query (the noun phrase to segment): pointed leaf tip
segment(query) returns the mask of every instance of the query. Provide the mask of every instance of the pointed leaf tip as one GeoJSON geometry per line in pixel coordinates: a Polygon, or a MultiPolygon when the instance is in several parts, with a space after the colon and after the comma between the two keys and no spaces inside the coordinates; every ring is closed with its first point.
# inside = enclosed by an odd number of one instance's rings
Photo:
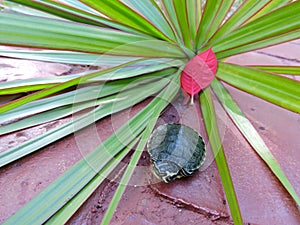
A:
{"type": "Polygon", "coordinates": [[[193,96],[194,95],[198,93],[203,89],[209,86],[212,81],[215,77],[215,76],[217,69],[218,64],[217,59],[214,52],[213,53],[212,48],[209,49],[193,57],[186,65],[183,71],[182,71],[180,80],[182,89],[187,93],[193,96]]]}

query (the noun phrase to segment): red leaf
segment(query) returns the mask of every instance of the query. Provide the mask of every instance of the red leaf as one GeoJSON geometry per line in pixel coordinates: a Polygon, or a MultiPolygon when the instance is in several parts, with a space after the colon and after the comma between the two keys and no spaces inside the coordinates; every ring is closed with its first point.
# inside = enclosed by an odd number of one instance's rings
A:
{"type": "Polygon", "coordinates": [[[203,89],[210,85],[210,84],[214,78],[217,70],[217,60],[215,55],[211,48],[197,55],[190,60],[186,65],[183,71],[182,71],[180,80],[182,89],[189,94],[193,96],[194,95],[198,93],[203,89]]]}

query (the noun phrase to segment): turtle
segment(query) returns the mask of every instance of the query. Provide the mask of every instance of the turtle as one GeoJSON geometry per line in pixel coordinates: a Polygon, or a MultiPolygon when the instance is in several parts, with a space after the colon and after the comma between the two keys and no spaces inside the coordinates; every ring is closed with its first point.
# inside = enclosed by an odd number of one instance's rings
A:
{"type": "Polygon", "coordinates": [[[205,160],[206,153],[205,144],[203,138],[194,130],[192,128],[182,124],[165,124],[157,127],[152,133],[147,143],[147,150],[150,156],[150,159],[153,164],[153,173],[161,180],[168,183],[178,178],[189,176],[193,174],[197,170],[198,170],[205,160]]]}

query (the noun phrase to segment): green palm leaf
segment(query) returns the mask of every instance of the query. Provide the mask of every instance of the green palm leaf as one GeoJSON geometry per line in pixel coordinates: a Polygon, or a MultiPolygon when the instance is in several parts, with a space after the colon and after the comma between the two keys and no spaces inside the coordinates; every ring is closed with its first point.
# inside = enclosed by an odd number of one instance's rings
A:
{"type": "Polygon", "coordinates": [[[243,1],[243,3],[236,11],[218,30],[215,34],[210,41],[210,43],[211,43],[218,39],[222,37],[224,37],[231,32],[241,26],[255,16],[257,13],[262,11],[268,2],[272,2],[268,0],[245,0],[247,1],[243,1]]]}
{"type": "Polygon", "coordinates": [[[218,28],[226,16],[228,12],[234,1],[233,0],[229,0],[225,1],[220,0],[214,1],[216,0],[208,0],[207,2],[206,0],[205,8],[201,22],[197,32],[196,43],[196,49],[198,49],[205,45],[205,44],[218,28]]]}
{"type": "Polygon", "coordinates": [[[96,174],[94,178],[77,194],[54,215],[44,224],[65,224],[80,207],[97,188],[114,169],[118,166],[121,161],[131,150],[138,141],[140,137],[138,136],[126,147],[118,154],[108,162],[98,174],[96,174]]]}
{"type": "Polygon", "coordinates": [[[165,107],[169,104],[170,100],[173,100],[168,96],[170,96],[174,97],[176,93],[174,90],[175,87],[170,87],[169,85],[169,87],[166,91],[161,97],[160,101],[153,110],[148,125],[143,132],[141,139],[133,155],[129,164],[128,165],[126,170],[123,175],[119,185],[103,219],[101,224],[109,224],[110,221],[118,204],[133,173],[134,169],[137,164],[140,157],[146,145],[148,138],[149,138],[154,127],[160,114],[165,107]]]}
{"type": "MultiPolygon", "coordinates": [[[[24,224],[64,224],[103,181],[102,175],[108,176],[136,143],[138,147],[131,159],[122,179],[123,183],[119,186],[102,223],[108,224],[119,202],[152,129],[162,110],[175,98],[179,91],[181,72],[187,62],[198,53],[212,47],[219,61],[230,56],[300,38],[299,1],[246,0],[235,10],[236,1],[166,0],[151,0],[147,1],[131,0],[106,0],[102,1],[86,0],[77,1],[67,0],[56,1],[52,0],[12,0],[0,3],[5,9],[0,15],[0,44],[7,46],[27,47],[24,49],[0,48],[0,56],[83,65],[106,66],[110,68],[55,78],[32,79],[0,83],[0,95],[34,92],[0,107],[0,122],[7,123],[0,127],[0,133],[4,134],[33,126],[89,109],[85,114],[20,145],[0,153],[0,167],[8,164],[40,149],[45,146],[112,114],[128,108],[151,96],[156,95],[149,104],[87,156],[76,164],[5,222],[5,224],[16,224],[19,220],[24,224]],[[82,84],[76,91],[67,89],[82,84]],[[12,118],[21,120],[7,124],[12,118]]],[[[245,67],[219,62],[217,76],[211,86],[218,99],[244,136],[267,164],[295,201],[299,204],[299,198],[283,172],[255,130],[231,98],[219,81],[223,81],[246,92],[289,110],[300,113],[299,82],[277,74],[299,75],[299,67],[275,66],[254,66],[245,67]]],[[[210,88],[207,88],[200,93],[202,115],[219,171],[229,205],[234,224],[242,224],[242,218],[231,177],[218,131],[210,88]]]]}
{"type": "Polygon", "coordinates": [[[284,186],[291,195],[297,204],[300,205],[300,199],[280,167],[280,166],[258,133],[250,122],[245,116],[234,101],[221,83],[215,80],[212,84],[212,87],[218,98],[229,115],[233,121],[245,137],[260,156],[267,164],[284,186]]]}
{"type": "Polygon", "coordinates": [[[41,51],[29,50],[10,49],[8,50],[1,50],[0,54],[2,56],[15,58],[35,60],[50,62],[54,62],[71,64],[88,65],[92,64],[96,66],[115,66],[139,59],[139,57],[126,57],[106,55],[101,55],[101,57],[96,54],[91,54],[78,52],[74,52],[46,50],[41,51]]]}
{"type": "MultiPolygon", "coordinates": [[[[164,40],[171,40],[150,22],[146,20],[146,19],[122,2],[120,1],[116,1],[104,0],[100,2],[99,1],[87,0],[80,0],[91,7],[107,16],[113,20],[119,23],[133,28],[137,30],[164,40]]],[[[144,4],[142,3],[140,2],[140,4],[144,4]]]]}
{"type": "Polygon", "coordinates": [[[262,70],[268,72],[270,72],[278,74],[283,74],[296,75],[300,75],[300,67],[298,66],[251,66],[251,67],[262,70]]]}
{"type": "Polygon", "coordinates": [[[122,92],[122,97],[120,100],[120,94],[109,96],[105,100],[110,102],[107,104],[101,105],[96,108],[88,113],[82,116],[51,130],[42,135],[32,139],[14,148],[12,148],[4,152],[0,153],[0,167],[5,165],[33,152],[57,140],[81,129],[110,114],[120,111],[136,104],[139,102],[161,90],[169,81],[168,78],[160,81],[159,85],[154,85],[151,83],[145,86],[141,85],[137,89],[132,89],[126,92],[122,92]],[[143,93],[140,95],[136,95],[136,91],[143,93]],[[115,101],[119,101],[118,105],[115,101]]]}
{"type": "Polygon", "coordinates": [[[218,72],[217,76],[222,80],[242,90],[252,94],[270,102],[277,105],[295,112],[300,113],[300,83],[294,80],[284,77],[248,68],[240,66],[223,63],[220,63],[218,72]]]}
{"type": "Polygon", "coordinates": [[[300,22],[298,17],[298,13],[300,9],[300,2],[296,1],[270,13],[251,22],[239,28],[227,35],[221,40],[217,41],[213,44],[215,52],[221,52],[226,50],[231,49],[244,45],[252,43],[273,37],[279,36],[286,33],[293,31],[298,31],[299,33],[300,22]]]}
{"type": "Polygon", "coordinates": [[[144,57],[176,57],[176,55],[180,58],[185,56],[179,48],[172,44],[167,42],[144,36],[131,34],[117,30],[82,25],[63,21],[49,20],[45,18],[15,14],[14,14],[4,12],[0,14],[0,29],[1,33],[0,38],[0,43],[4,43],[12,45],[29,46],[52,49],[69,50],[96,53],[108,53],[114,55],[120,55],[144,57]],[[149,45],[148,50],[143,46],[149,45]]]}
{"type": "Polygon", "coordinates": [[[231,213],[233,219],[235,224],[241,224],[243,223],[235,191],[233,185],[231,177],[222,145],[222,144],[218,129],[212,98],[211,94],[209,89],[206,89],[200,96],[201,111],[202,111],[204,122],[211,146],[216,162],[220,175],[224,189],[227,198],[231,213]]]}
{"type": "Polygon", "coordinates": [[[160,104],[162,108],[178,93],[178,86],[171,81],[167,88],[162,91],[152,102],[101,144],[92,152],[86,156],[60,177],[21,209],[3,224],[15,224],[22,219],[23,224],[42,224],[48,219],[57,211],[62,207],[76,194],[95,177],[98,172],[116,155],[136,138],[147,126],[156,106],[160,104]],[[162,99],[165,104],[161,104],[162,99]],[[166,95],[167,99],[163,99],[166,95]],[[130,128],[130,132],[128,132],[128,128],[130,128]],[[26,215],[30,215],[30,217],[26,217],[26,215]],[[52,200],[54,196],[55,201],[52,200]],[[170,93],[167,95],[164,93],[170,93]]]}

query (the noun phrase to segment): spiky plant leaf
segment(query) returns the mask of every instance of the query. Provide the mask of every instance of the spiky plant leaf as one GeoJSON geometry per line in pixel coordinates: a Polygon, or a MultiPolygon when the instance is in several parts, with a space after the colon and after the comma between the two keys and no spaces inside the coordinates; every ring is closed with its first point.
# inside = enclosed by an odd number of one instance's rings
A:
{"type": "MultiPolygon", "coordinates": [[[[160,105],[161,110],[176,96],[179,87],[178,82],[174,83],[174,78],[162,92],[148,105],[113,134],[97,147],[94,151],[90,153],[52,183],[43,191],[11,217],[3,224],[15,224],[21,220],[25,224],[41,224],[45,222],[56,212],[67,203],[70,199],[84,188],[109,161],[136,138],[148,125],[153,113],[157,113],[156,106],[160,105]],[[131,132],[127,132],[129,128],[131,132]],[[25,215],[30,214],[30,217],[25,215]],[[56,200],[52,201],[54,197],[56,200]]],[[[175,77],[177,81],[179,76],[175,77]]]]}
{"type": "Polygon", "coordinates": [[[248,68],[236,65],[229,64],[225,63],[220,63],[218,72],[217,77],[222,80],[246,92],[250,93],[270,102],[277,105],[295,112],[300,113],[300,83],[294,80],[284,77],[248,68]]]}
{"type": "MultiPolygon", "coordinates": [[[[103,1],[83,0],[79,1],[65,0],[12,0],[3,7],[6,11],[0,13],[0,45],[25,47],[25,50],[1,48],[0,55],[10,57],[30,59],[53,62],[102,66],[108,66],[112,68],[102,71],[90,71],[86,73],[50,79],[34,79],[0,84],[0,94],[13,94],[33,91],[34,93],[0,107],[2,119],[5,123],[18,110],[28,110],[26,115],[33,115],[23,120],[1,127],[1,132],[11,132],[68,115],[71,113],[102,104],[89,112],[67,123],[29,141],[0,154],[0,165],[5,165],[18,159],[70,134],[75,130],[79,130],[100,119],[131,106],[159,92],[165,94],[166,99],[172,100],[178,91],[180,74],[186,63],[197,54],[211,48],[220,62],[226,57],[300,38],[299,1],[244,0],[238,9],[230,8],[234,1],[168,0],[151,0],[147,1],[129,0],[107,0],[103,1]],[[83,95],[71,104],[69,99],[63,96],[72,96],[72,92],[50,97],[50,95],[82,83],[103,89],[103,93],[96,97],[83,95]],[[146,82],[141,81],[149,76],[153,77],[146,82]],[[170,80],[174,80],[177,85],[170,85],[170,80]],[[58,99],[56,103],[50,101],[54,99],[58,99]],[[38,107],[39,103],[43,103],[42,107],[38,107]]],[[[47,222],[54,224],[58,221],[65,223],[103,180],[96,173],[107,175],[138,139],[147,126],[155,108],[159,106],[155,119],[166,105],[158,96],[136,116],[87,156],[93,166],[93,170],[81,161],[71,168],[43,192],[27,204],[5,223],[10,224],[22,220],[23,224],[39,224],[44,222],[54,214],[53,220],[47,222]],[[128,132],[128,125],[134,129],[134,136],[128,132]],[[119,136],[125,141],[120,143],[119,136]],[[106,147],[112,154],[107,154],[106,147]]],[[[299,82],[280,76],[276,73],[299,75],[299,67],[262,66],[249,68],[223,63],[219,63],[217,79],[292,111],[299,112],[299,82]]],[[[216,159],[233,218],[236,224],[242,224],[241,216],[223,150],[216,159]]],[[[202,110],[208,132],[217,131],[209,136],[214,152],[222,145],[218,136],[209,88],[201,93],[202,110]]],[[[287,184],[281,169],[272,170],[296,201],[298,197],[287,184]]],[[[252,132],[242,129],[238,121],[237,125],[244,133],[250,143],[256,143],[256,137],[252,132]]],[[[120,187],[112,204],[116,208],[125,187],[120,187]]],[[[135,165],[139,155],[138,151],[130,164],[135,165]]],[[[151,128],[139,145],[141,150],[151,128]]],[[[78,86],[78,93],[88,90],[78,86]]],[[[272,168],[272,161],[265,161],[272,168]]],[[[268,150],[263,148],[267,155],[268,150]]],[[[131,173],[129,168],[127,175],[131,173]]]]}
{"type": "Polygon", "coordinates": [[[211,146],[216,162],[220,175],[231,213],[233,219],[235,224],[241,224],[243,223],[238,203],[235,191],[233,185],[229,169],[227,163],[222,144],[217,125],[212,96],[209,89],[205,89],[200,95],[200,103],[207,134],[208,135],[211,146]]]}
{"type": "Polygon", "coordinates": [[[98,174],[96,174],[94,178],[77,194],[66,204],[53,216],[44,224],[50,225],[51,224],[55,225],[58,224],[65,224],[80,207],[92,194],[98,187],[110,174],[120,163],[122,159],[126,157],[126,156],[131,150],[138,141],[140,139],[140,135],[127,146],[118,154],[108,162],[98,174]]]}
{"type": "Polygon", "coordinates": [[[251,67],[262,70],[268,72],[279,74],[295,75],[299,76],[300,74],[300,66],[269,66],[265,65],[267,66],[251,66],[251,67]]]}
{"type": "Polygon", "coordinates": [[[257,19],[252,21],[245,25],[240,27],[213,44],[214,45],[214,49],[217,53],[223,51],[259,41],[275,37],[294,31],[299,33],[299,27],[300,22],[298,18],[298,13],[300,9],[300,2],[296,1],[257,19]]]}
{"type": "MultiPolygon", "coordinates": [[[[161,98],[160,102],[156,105],[152,112],[152,114],[148,123],[148,125],[143,132],[141,136],[141,139],[133,154],[131,158],[131,160],[126,169],[123,175],[119,185],[106,212],[102,221],[101,224],[106,225],[104,224],[109,224],[110,221],[121,198],[132,175],[140,157],[146,145],[148,138],[149,138],[154,127],[160,114],[169,102],[170,99],[169,99],[168,95],[162,95],[161,98]]],[[[171,91],[172,92],[169,87],[169,92],[171,91]]]]}
{"type": "Polygon", "coordinates": [[[218,98],[229,115],[238,128],[245,137],[260,156],[267,164],[284,186],[294,199],[297,204],[300,205],[300,199],[289,181],[283,172],[280,166],[268,148],[251,123],[242,112],[238,106],[232,98],[228,92],[221,83],[216,80],[213,80],[212,87],[218,98]]]}
{"type": "Polygon", "coordinates": [[[216,0],[207,0],[205,6],[205,8],[202,19],[197,32],[197,36],[195,41],[196,43],[196,49],[198,49],[205,45],[205,44],[216,31],[220,25],[224,20],[228,12],[234,1],[235,0],[230,0],[224,1],[220,0],[214,1],[216,0]]]}
{"type": "MultiPolygon", "coordinates": [[[[248,1],[243,1],[242,5],[236,10],[234,14],[232,14],[230,18],[223,24],[210,41],[210,43],[218,39],[221,39],[221,37],[224,37],[231,32],[241,26],[252,18],[256,16],[255,15],[263,10],[267,4],[272,2],[273,1],[265,0],[246,0],[248,1]]],[[[284,1],[279,1],[282,2],[284,1]]]]}
{"type": "Polygon", "coordinates": [[[49,62],[53,62],[73,64],[86,65],[90,65],[92,64],[96,66],[115,66],[133,61],[138,59],[138,57],[126,57],[107,55],[101,55],[100,59],[98,54],[94,54],[85,53],[77,52],[60,51],[48,50],[33,50],[27,49],[29,50],[11,49],[1,49],[0,55],[5,57],[9,57],[23,59],[37,60],[49,62]]]}

